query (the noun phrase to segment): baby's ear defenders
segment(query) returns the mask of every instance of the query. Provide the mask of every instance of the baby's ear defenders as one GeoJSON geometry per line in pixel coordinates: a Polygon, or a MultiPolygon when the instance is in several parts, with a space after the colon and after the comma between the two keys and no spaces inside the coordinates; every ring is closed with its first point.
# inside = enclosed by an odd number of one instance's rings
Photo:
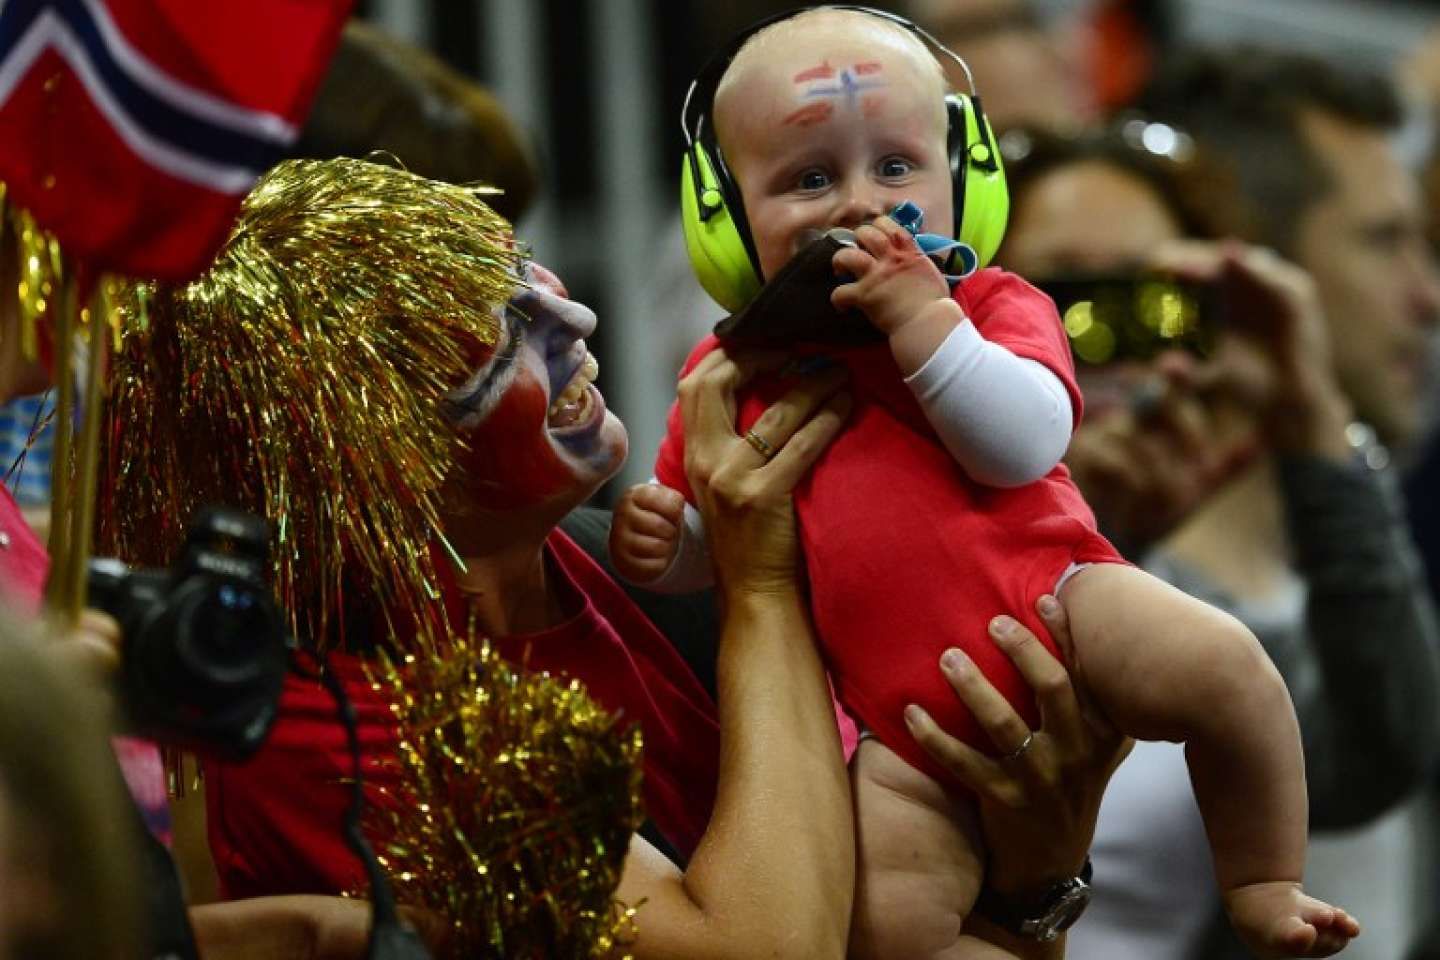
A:
{"type": "MultiPolygon", "coordinates": [[[[689,87],[681,117],[688,146],[682,167],[682,221],[689,258],[703,287],[726,311],[738,312],[758,293],[763,283],[741,195],[718,148],[710,118],[716,87],[735,55],[748,39],[765,28],[800,11],[791,11],[761,20],[738,35],[707,63],[689,87]]],[[[960,64],[970,84],[971,94],[947,94],[948,146],[957,239],[973,248],[982,267],[990,261],[1001,243],[1008,218],[1009,200],[999,149],[964,60],[911,21],[887,12],[859,6],[829,5],[833,9],[857,10],[902,26],[960,64]]]]}

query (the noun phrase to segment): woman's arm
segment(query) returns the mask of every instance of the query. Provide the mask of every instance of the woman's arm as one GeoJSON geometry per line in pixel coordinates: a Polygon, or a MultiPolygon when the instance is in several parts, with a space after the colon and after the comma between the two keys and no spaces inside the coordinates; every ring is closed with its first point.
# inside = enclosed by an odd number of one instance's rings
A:
{"type": "Polygon", "coordinates": [[[754,428],[778,451],[769,461],[734,433],[734,390],[763,364],[753,359],[734,361],[717,351],[680,386],[687,436],[687,471],[707,523],[724,615],[719,649],[718,682],[721,746],[718,793],[711,823],[684,875],[640,839],[633,842],[618,895],[628,905],[646,901],[637,914],[638,939],[625,950],[644,960],[762,957],[809,959],[844,956],[855,880],[850,794],[826,678],[814,646],[813,630],[797,581],[798,548],[790,492],[840,426],[849,401],[836,395],[844,374],[834,370],[814,376],[769,409],[754,428]]]}
{"type": "Polygon", "coordinates": [[[368,942],[370,923],[370,904],[364,901],[325,896],[298,895],[267,897],[194,906],[189,914],[201,960],[347,960],[363,956],[368,942]]]}

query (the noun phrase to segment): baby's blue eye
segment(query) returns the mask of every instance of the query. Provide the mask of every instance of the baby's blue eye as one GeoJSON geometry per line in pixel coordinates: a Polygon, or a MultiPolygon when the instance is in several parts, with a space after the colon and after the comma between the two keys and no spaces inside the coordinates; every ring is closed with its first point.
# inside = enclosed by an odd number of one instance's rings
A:
{"type": "Polygon", "coordinates": [[[798,186],[803,190],[816,191],[826,188],[830,182],[828,175],[819,170],[809,170],[800,175],[798,186]]]}
{"type": "Polygon", "coordinates": [[[889,157],[880,162],[880,174],[887,178],[897,178],[906,176],[913,172],[914,167],[909,161],[898,157],[889,157]]]}

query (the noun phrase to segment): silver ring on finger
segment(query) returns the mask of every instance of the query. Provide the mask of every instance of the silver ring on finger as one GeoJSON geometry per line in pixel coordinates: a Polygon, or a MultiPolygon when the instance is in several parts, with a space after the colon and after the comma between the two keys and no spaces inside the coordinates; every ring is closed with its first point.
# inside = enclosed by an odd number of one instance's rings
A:
{"type": "Polygon", "coordinates": [[[767,440],[758,434],[755,430],[751,429],[744,436],[745,441],[768,462],[776,455],[776,448],[767,440]]]}
{"type": "Polygon", "coordinates": [[[1012,751],[999,758],[1002,762],[1007,762],[1016,760],[1023,756],[1030,748],[1033,743],[1035,735],[1033,729],[1027,732],[1023,741],[1012,751]]]}

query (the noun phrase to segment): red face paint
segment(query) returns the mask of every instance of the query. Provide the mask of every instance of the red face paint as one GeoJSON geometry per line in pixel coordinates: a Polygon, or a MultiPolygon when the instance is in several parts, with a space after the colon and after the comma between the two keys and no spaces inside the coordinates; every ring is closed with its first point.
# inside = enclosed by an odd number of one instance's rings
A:
{"type": "Polygon", "coordinates": [[[803,127],[809,127],[829,120],[835,111],[832,103],[824,103],[813,103],[799,109],[786,116],[782,122],[785,125],[795,125],[803,127]]]}
{"type": "Polygon", "coordinates": [[[803,83],[818,79],[828,79],[834,77],[836,73],[835,69],[826,61],[821,64],[795,74],[792,79],[793,83],[803,83]]]}
{"type": "Polygon", "coordinates": [[[880,95],[873,95],[862,98],[862,106],[863,114],[867,119],[877,117],[883,110],[886,103],[885,97],[880,95]]]}
{"type": "Polygon", "coordinates": [[[541,503],[571,486],[575,480],[575,467],[563,460],[549,438],[546,425],[549,403],[547,392],[522,369],[483,423],[461,434],[467,446],[458,456],[458,465],[463,472],[461,484],[476,506],[490,510],[512,509],[541,503]]]}
{"type": "Polygon", "coordinates": [[[882,63],[875,61],[856,63],[853,68],[855,74],[859,76],[863,76],[882,72],[884,68],[882,63]]]}

